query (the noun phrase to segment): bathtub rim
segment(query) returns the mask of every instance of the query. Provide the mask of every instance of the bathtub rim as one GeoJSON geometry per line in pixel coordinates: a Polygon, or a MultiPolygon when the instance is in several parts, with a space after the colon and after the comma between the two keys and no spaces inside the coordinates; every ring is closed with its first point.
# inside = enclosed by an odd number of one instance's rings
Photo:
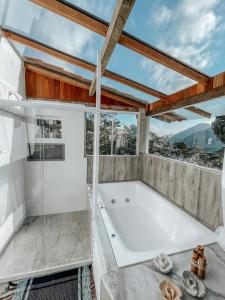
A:
{"type": "Polygon", "coordinates": [[[178,246],[169,246],[154,250],[146,251],[142,251],[136,252],[131,250],[125,245],[116,229],[113,224],[111,219],[104,204],[104,200],[102,199],[100,194],[98,194],[98,206],[107,234],[118,268],[121,268],[142,263],[147,261],[151,261],[155,257],[161,253],[165,253],[171,255],[183,252],[189,250],[194,249],[198,244],[209,245],[217,242],[217,233],[210,229],[192,216],[170,201],[160,193],[148,186],[147,184],[140,180],[136,180],[134,181],[120,181],[114,182],[100,183],[99,186],[107,185],[126,184],[126,183],[133,184],[138,184],[147,189],[148,189],[159,197],[169,205],[173,206],[177,213],[186,218],[195,228],[200,228],[204,234],[205,233],[206,237],[199,239],[195,241],[182,244],[178,246]],[[115,237],[112,237],[112,234],[115,234],[115,237]]]}

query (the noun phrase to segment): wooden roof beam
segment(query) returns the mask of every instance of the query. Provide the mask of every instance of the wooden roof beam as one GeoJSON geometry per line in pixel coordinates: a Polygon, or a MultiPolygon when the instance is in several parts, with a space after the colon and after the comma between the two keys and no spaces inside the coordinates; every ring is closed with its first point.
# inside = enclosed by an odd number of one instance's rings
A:
{"type": "Polygon", "coordinates": [[[171,121],[176,121],[180,122],[186,120],[187,120],[187,118],[176,113],[172,112],[166,112],[168,113],[164,113],[163,116],[169,119],[171,119],[171,121]]]}
{"type": "Polygon", "coordinates": [[[207,86],[205,86],[199,83],[170,95],[164,100],[160,100],[147,105],[148,115],[155,115],[176,109],[181,108],[185,108],[198,103],[215,99],[220,97],[225,96],[225,72],[224,72],[210,78],[209,82],[207,86]]]}
{"type": "MultiPolygon", "coordinates": [[[[205,85],[208,83],[209,77],[205,74],[187,64],[164,52],[148,43],[145,42],[123,31],[118,41],[118,43],[136,52],[169,68],[181,74],[205,85]]],[[[94,32],[103,36],[106,36],[108,30],[109,24],[103,20],[95,16],[64,0],[29,0],[47,9],[83,26],[94,32]]]]}
{"type": "MultiPolygon", "coordinates": [[[[89,71],[95,73],[96,65],[74,56],[73,56],[42,43],[15,32],[6,28],[2,29],[2,31],[5,37],[11,40],[22,44],[33,49],[37,50],[61,60],[89,71]]],[[[147,86],[130,79],[108,70],[105,71],[103,76],[123,84],[140,91],[147,94],[161,99],[165,99],[167,95],[161,92],[151,88],[147,86]]]]}
{"type": "Polygon", "coordinates": [[[170,123],[174,122],[172,120],[167,118],[163,115],[155,115],[157,116],[152,116],[152,118],[165,122],[170,123]]]}
{"type": "MultiPolygon", "coordinates": [[[[107,32],[103,47],[101,53],[101,74],[103,75],[109,61],[119,39],[128,18],[131,11],[136,0],[117,0],[112,17],[110,25],[107,32]]],[[[97,80],[96,74],[95,74],[90,87],[89,91],[89,95],[92,96],[95,94],[96,90],[96,78],[97,80]]]]}
{"type": "Polygon", "coordinates": [[[169,122],[167,123],[176,122],[181,122],[185,120],[187,120],[187,118],[176,113],[172,112],[167,112],[169,113],[166,113],[154,116],[153,117],[162,121],[169,122]]]}
{"type": "Polygon", "coordinates": [[[208,118],[210,119],[212,115],[211,114],[211,113],[205,111],[194,106],[188,106],[190,107],[185,107],[185,109],[191,112],[199,115],[203,117],[208,118]]]}
{"type": "MultiPolygon", "coordinates": [[[[48,64],[43,63],[36,63],[33,61],[25,61],[25,68],[27,69],[35,72],[49,77],[50,78],[56,79],[70,84],[76,86],[80,87],[84,89],[89,90],[91,82],[91,81],[80,76],[76,74],[71,73],[64,71],[59,70],[59,68],[48,64]]],[[[137,101],[140,100],[136,98],[125,93],[120,92],[114,89],[104,86],[102,86],[102,95],[110,98],[120,102],[124,104],[127,104],[132,106],[136,108],[144,108],[145,104],[141,102],[137,101]]]]}

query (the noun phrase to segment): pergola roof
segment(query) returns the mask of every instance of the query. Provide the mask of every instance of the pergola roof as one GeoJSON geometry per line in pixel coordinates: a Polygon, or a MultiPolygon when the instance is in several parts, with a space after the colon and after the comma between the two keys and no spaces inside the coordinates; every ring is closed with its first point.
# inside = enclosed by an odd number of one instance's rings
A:
{"type": "MultiPolygon", "coordinates": [[[[50,25],[50,19],[55,17],[70,21],[70,26],[77,26],[76,23],[85,28],[84,35],[90,31],[104,37],[98,48],[102,55],[102,76],[120,85],[126,86],[127,91],[138,96],[132,96],[128,94],[106,86],[102,86],[102,94],[108,96],[121,104],[121,108],[127,105],[127,109],[136,109],[145,107],[148,115],[160,115],[156,117],[166,122],[186,120],[186,117],[173,112],[168,111],[184,107],[190,113],[206,118],[211,118],[211,111],[206,108],[199,107],[199,103],[210,100],[219,98],[225,95],[225,73],[221,73],[215,76],[210,76],[164,51],[124,31],[124,27],[132,10],[135,10],[135,0],[117,0],[115,4],[110,23],[74,5],[71,1],[59,0],[19,0],[23,6],[29,5],[30,9],[35,11],[39,10],[39,14],[47,12],[55,13],[49,16],[49,27],[50,25]],[[121,45],[130,50],[145,58],[156,62],[160,65],[168,68],[196,82],[195,84],[171,94],[156,89],[156,88],[115,72],[106,68],[117,45],[121,45]],[[135,91],[141,92],[141,98],[135,91]]],[[[35,70],[35,72],[45,72],[45,76],[57,76],[74,84],[75,81],[78,86],[88,90],[91,97],[95,92],[95,74],[96,65],[88,60],[76,56],[66,51],[62,51],[64,42],[64,37],[60,36],[62,45],[60,49],[51,44],[51,35],[49,38],[49,43],[45,43],[32,33],[36,21],[33,15],[32,25],[29,32],[23,33],[20,28],[7,23],[7,16],[12,8],[10,3],[6,1],[2,15],[1,30],[5,37],[14,42],[18,49],[18,43],[39,52],[29,52],[30,59],[26,59],[26,68],[35,70]],[[78,72],[68,72],[65,70],[54,67],[49,58],[50,56],[69,65],[76,66],[78,72]],[[79,71],[82,69],[88,72],[87,78],[80,76],[79,71]],[[37,58],[43,58],[36,53],[45,53],[45,61],[37,60],[37,58]],[[91,76],[89,72],[94,73],[94,76],[91,76]]],[[[76,36],[71,36],[71,40],[76,39],[76,36]]],[[[130,68],[135,67],[130,64],[130,68]]],[[[57,36],[57,32],[53,33],[57,36]]]]}

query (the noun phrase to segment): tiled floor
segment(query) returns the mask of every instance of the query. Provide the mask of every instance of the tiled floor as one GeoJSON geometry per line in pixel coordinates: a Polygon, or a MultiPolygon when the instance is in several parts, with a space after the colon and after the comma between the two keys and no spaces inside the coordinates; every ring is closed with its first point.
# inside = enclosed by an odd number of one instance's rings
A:
{"type": "Polygon", "coordinates": [[[58,271],[82,264],[88,264],[91,259],[90,221],[90,215],[88,211],[81,211],[75,212],[33,217],[28,217],[19,231],[17,232],[0,258],[0,283],[10,279],[14,280],[14,279],[38,275],[47,273],[50,271],[58,271]]]}

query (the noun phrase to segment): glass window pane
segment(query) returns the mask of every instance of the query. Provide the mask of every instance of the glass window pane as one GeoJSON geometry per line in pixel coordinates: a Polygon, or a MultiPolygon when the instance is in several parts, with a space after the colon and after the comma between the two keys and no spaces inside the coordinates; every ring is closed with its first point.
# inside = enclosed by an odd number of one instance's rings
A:
{"type": "MultiPolygon", "coordinates": [[[[149,153],[166,157],[180,160],[206,167],[218,169],[222,170],[225,144],[225,114],[214,115],[212,114],[211,118],[204,118],[195,114],[192,118],[189,114],[189,118],[187,113],[186,116],[186,120],[179,122],[167,122],[151,117],[150,120],[149,145],[149,153]]],[[[185,110],[183,109],[173,111],[176,113],[184,116],[184,113],[180,113],[185,110]]],[[[207,108],[215,101],[211,101],[211,103],[204,103],[207,108]]]]}
{"type": "MultiPolygon", "coordinates": [[[[167,94],[169,94],[192,85],[196,82],[170,69],[135,52],[118,44],[117,44],[110,59],[109,63],[107,68],[112,71],[120,74],[131,79],[167,94]]],[[[150,102],[154,102],[150,99],[157,100],[153,97],[150,98],[145,96],[144,99],[150,102]]]]}
{"type": "Polygon", "coordinates": [[[100,145],[99,154],[102,155],[111,155],[111,151],[112,133],[112,121],[114,116],[110,113],[101,113],[100,130],[100,145]]]}
{"type": "Polygon", "coordinates": [[[94,114],[92,113],[86,113],[86,136],[85,141],[86,155],[93,155],[94,139],[94,114]]]}
{"type": "Polygon", "coordinates": [[[136,148],[137,126],[137,120],[135,115],[127,114],[117,114],[114,120],[113,129],[113,154],[118,155],[135,155],[136,153],[136,148]]]}
{"type": "MultiPolygon", "coordinates": [[[[136,153],[137,122],[136,115],[132,114],[120,113],[122,114],[103,112],[105,113],[101,113],[100,130],[100,155],[135,155],[136,153]]],[[[85,141],[86,149],[86,155],[93,155],[94,135],[94,117],[93,113],[86,113],[86,143],[85,141]]]]}

